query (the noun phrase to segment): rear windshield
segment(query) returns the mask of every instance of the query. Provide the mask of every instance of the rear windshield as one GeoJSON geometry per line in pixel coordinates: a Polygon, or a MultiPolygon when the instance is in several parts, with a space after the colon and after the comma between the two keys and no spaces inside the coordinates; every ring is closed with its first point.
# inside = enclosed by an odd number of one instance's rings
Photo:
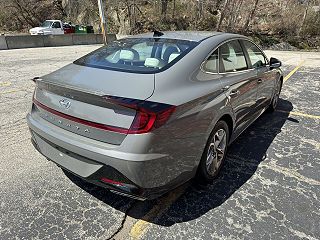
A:
{"type": "Polygon", "coordinates": [[[155,38],[129,38],[117,40],[75,61],[74,63],[80,65],[98,68],[109,69],[123,71],[143,73],[154,73],[166,69],[178,61],[192,49],[196,44],[196,42],[182,40],[155,38]]]}

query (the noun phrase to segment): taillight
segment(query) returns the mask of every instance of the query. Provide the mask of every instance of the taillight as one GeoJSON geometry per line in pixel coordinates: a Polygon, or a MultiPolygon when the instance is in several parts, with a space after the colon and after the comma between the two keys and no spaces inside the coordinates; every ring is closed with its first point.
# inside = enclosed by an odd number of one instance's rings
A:
{"type": "Polygon", "coordinates": [[[137,110],[135,117],[128,131],[128,134],[134,134],[145,133],[151,130],[153,127],[157,117],[156,114],[152,113],[144,112],[140,110],[137,110]]]}
{"type": "Polygon", "coordinates": [[[165,124],[175,110],[176,106],[161,103],[157,103],[148,101],[132,99],[110,96],[103,97],[110,102],[112,102],[122,106],[136,110],[136,114],[134,119],[127,133],[130,134],[140,134],[149,132],[153,129],[158,128],[165,124]]]}

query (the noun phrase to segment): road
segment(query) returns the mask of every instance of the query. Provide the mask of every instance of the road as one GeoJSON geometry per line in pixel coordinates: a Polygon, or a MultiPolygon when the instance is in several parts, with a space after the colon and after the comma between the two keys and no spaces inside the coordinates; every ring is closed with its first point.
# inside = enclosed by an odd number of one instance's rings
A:
{"type": "Polygon", "coordinates": [[[267,55],[277,57],[283,61],[283,69],[286,76],[290,76],[284,84],[278,109],[274,114],[264,114],[232,144],[222,173],[215,183],[208,186],[198,186],[193,183],[189,183],[156,200],[141,202],[116,195],[66,174],[54,164],[37,153],[30,142],[30,137],[25,117],[30,108],[34,84],[30,79],[53,71],[71,62],[81,56],[97,48],[97,46],[72,46],[68,47],[28,49],[0,51],[0,148],[0,190],[1,194],[0,209],[0,239],[170,239],[320,239],[320,145],[319,141],[320,119],[320,53],[284,52],[267,51],[267,55]]]}

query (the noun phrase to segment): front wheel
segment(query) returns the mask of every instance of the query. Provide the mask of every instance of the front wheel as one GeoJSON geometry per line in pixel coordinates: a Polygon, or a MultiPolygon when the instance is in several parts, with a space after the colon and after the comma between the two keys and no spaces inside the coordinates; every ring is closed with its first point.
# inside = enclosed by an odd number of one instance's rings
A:
{"type": "Polygon", "coordinates": [[[273,97],[270,105],[268,109],[269,112],[273,112],[275,111],[278,104],[279,98],[281,91],[282,85],[282,81],[279,81],[277,84],[277,85],[274,96],[273,97]]]}
{"type": "Polygon", "coordinates": [[[198,169],[196,179],[203,183],[209,183],[213,181],[218,175],[221,169],[225,159],[226,155],[229,138],[229,129],[227,124],[223,121],[219,121],[215,126],[209,138],[201,159],[198,169]]]}

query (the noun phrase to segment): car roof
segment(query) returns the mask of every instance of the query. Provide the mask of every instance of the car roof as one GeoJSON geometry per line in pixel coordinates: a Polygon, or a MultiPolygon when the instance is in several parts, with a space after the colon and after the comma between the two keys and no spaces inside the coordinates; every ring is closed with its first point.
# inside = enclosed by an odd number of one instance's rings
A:
{"type": "MultiPolygon", "coordinates": [[[[218,32],[208,31],[164,31],[162,36],[157,36],[157,38],[174,39],[191,41],[200,42],[208,38],[220,35],[224,35],[226,38],[239,37],[244,37],[244,36],[236,34],[218,32]]],[[[152,38],[154,37],[153,32],[149,32],[151,33],[145,33],[136,35],[132,35],[125,37],[128,38],[152,38]]]]}

